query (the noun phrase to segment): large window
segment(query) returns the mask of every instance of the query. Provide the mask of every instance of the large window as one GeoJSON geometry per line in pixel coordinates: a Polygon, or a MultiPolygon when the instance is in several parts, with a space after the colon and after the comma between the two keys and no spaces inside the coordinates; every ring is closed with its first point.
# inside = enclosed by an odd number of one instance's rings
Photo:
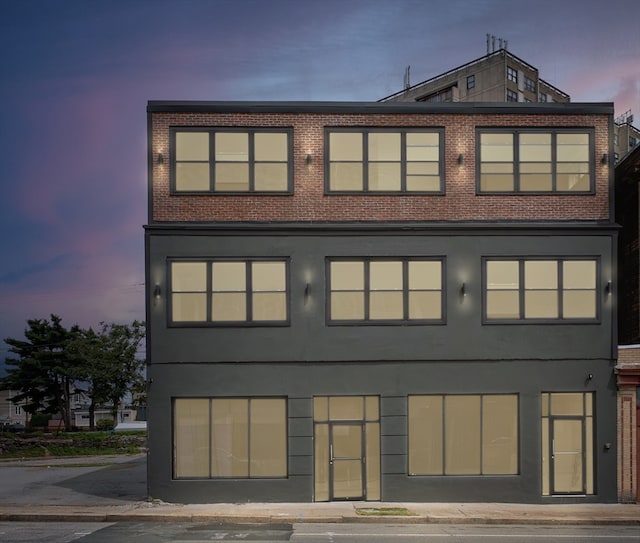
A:
{"type": "Polygon", "coordinates": [[[499,395],[424,395],[408,396],[409,475],[506,475],[518,473],[518,396],[513,394],[499,395]]]}
{"type": "Polygon", "coordinates": [[[172,169],[172,188],[174,192],[237,193],[267,193],[290,192],[292,185],[292,139],[290,130],[280,129],[255,129],[237,130],[228,128],[201,130],[173,130],[171,134],[173,154],[172,169]]]}
{"type": "Polygon", "coordinates": [[[174,431],[174,478],[258,478],[287,476],[287,423],[286,400],[279,398],[176,398],[173,405],[174,431]]]}
{"type": "Polygon", "coordinates": [[[484,259],[485,283],[485,319],[490,320],[596,320],[598,316],[598,305],[596,291],[598,272],[598,261],[593,259],[496,259],[484,259]]]}
{"type": "Polygon", "coordinates": [[[443,262],[439,259],[346,259],[328,261],[329,320],[333,323],[376,323],[413,322],[418,323],[443,321],[443,262]]]}
{"type": "Polygon", "coordinates": [[[329,130],[326,135],[328,153],[327,188],[328,192],[359,192],[382,193],[412,192],[441,193],[443,189],[442,161],[443,157],[442,134],[440,130],[348,130],[329,130]]]}
{"type": "Polygon", "coordinates": [[[523,131],[481,130],[478,134],[479,193],[509,193],[590,192],[593,188],[592,134],[587,131],[523,131]]]}
{"type": "Polygon", "coordinates": [[[513,68],[508,66],[507,69],[507,77],[508,81],[509,81],[517,83],[518,81],[518,72],[517,70],[513,68]]]}
{"type": "Polygon", "coordinates": [[[170,322],[178,324],[185,323],[242,324],[265,325],[286,323],[288,319],[287,278],[287,260],[177,260],[171,261],[169,266],[171,291],[170,322]]]}

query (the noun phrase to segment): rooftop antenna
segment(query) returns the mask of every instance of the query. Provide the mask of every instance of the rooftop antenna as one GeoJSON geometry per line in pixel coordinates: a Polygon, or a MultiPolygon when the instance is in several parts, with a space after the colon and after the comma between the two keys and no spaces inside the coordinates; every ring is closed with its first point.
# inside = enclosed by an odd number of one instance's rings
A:
{"type": "Polygon", "coordinates": [[[410,84],[410,65],[408,65],[405,70],[404,77],[404,90],[408,89],[411,85],[410,84]]]}
{"type": "Polygon", "coordinates": [[[498,38],[494,35],[487,33],[486,36],[486,43],[487,55],[496,52],[496,38],[498,41],[498,49],[502,49],[507,50],[508,48],[508,41],[502,38],[498,38]]]}

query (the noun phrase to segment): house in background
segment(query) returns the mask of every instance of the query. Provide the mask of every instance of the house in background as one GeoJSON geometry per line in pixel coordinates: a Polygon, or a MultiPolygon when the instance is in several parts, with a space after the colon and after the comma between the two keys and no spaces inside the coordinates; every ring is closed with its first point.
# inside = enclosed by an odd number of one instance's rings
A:
{"type": "Polygon", "coordinates": [[[15,404],[9,400],[18,393],[10,390],[0,390],[0,432],[3,428],[12,427],[27,427],[28,415],[23,409],[24,401],[15,404]]]}
{"type": "Polygon", "coordinates": [[[148,102],[149,216],[145,228],[149,430],[149,497],[172,502],[325,501],[348,500],[564,503],[616,502],[616,386],[613,378],[617,336],[616,287],[617,231],[613,218],[613,167],[611,163],[613,104],[417,103],[322,103],[148,102]]]}

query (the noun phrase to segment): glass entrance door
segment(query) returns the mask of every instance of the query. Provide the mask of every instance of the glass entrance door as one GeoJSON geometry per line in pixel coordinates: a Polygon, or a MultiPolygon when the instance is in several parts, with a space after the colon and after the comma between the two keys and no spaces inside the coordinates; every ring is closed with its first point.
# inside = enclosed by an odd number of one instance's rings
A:
{"type": "Polygon", "coordinates": [[[583,424],[582,418],[570,419],[552,419],[552,449],[551,453],[552,463],[552,494],[585,494],[584,475],[584,447],[583,424]]]}
{"type": "Polygon", "coordinates": [[[363,427],[362,423],[350,423],[336,422],[330,424],[330,460],[331,500],[353,500],[364,499],[364,484],[363,427]]]}

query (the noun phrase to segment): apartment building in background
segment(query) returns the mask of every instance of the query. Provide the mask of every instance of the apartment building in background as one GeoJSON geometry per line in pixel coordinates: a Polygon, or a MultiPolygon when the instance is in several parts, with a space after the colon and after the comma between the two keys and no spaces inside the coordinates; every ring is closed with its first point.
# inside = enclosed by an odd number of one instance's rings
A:
{"type": "Polygon", "coordinates": [[[613,219],[613,166],[601,157],[612,155],[613,104],[474,103],[172,102],[148,102],[149,211],[145,227],[149,434],[149,497],[172,502],[321,502],[341,500],[573,503],[616,502],[616,289],[617,231],[613,219]]]}
{"type": "MultiPolygon", "coordinates": [[[[541,78],[538,69],[507,50],[507,43],[500,39],[500,49],[495,50],[495,38],[491,47],[488,35],[486,55],[413,85],[410,84],[409,77],[405,75],[405,87],[401,90],[381,99],[381,102],[467,102],[514,102],[537,103],[570,103],[570,95],[541,78]]],[[[614,139],[613,159],[615,163],[640,143],[640,130],[632,125],[634,119],[630,110],[615,119],[613,135],[614,139]]]]}

